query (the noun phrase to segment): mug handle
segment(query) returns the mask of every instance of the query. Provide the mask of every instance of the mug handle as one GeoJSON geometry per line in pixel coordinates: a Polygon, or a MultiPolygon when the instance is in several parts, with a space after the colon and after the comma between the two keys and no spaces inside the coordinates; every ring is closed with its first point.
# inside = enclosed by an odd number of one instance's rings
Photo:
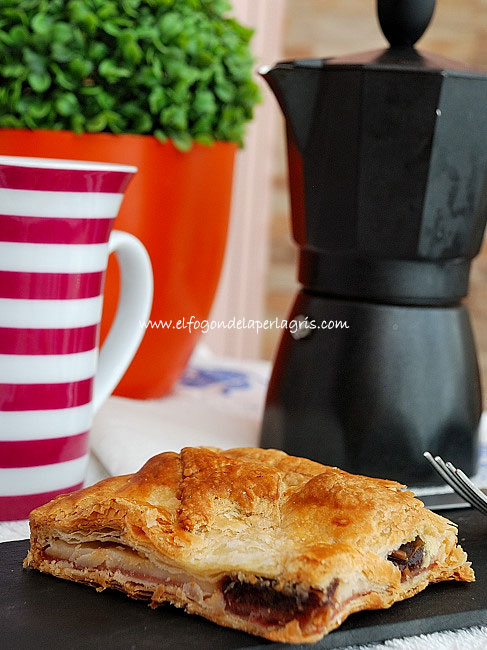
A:
{"type": "Polygon", "coordinates": [[[134,236],[126,232],[114,230],[109,238],[109,254],[115,252],[120,268],[120,294],[117,310],[109,332],[100,351],[98,367],[94,382],[93,411],[95,413],[115,388],[131,362],[146,331],[141,323],[148,320],[151,311],[153,292],[153,275],[149,256],[143,244],[134,236]]]}

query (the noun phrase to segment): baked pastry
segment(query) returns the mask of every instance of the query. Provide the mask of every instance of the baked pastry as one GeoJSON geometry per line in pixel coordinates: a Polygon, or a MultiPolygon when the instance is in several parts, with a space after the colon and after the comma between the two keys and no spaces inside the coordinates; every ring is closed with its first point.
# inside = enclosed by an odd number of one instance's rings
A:
{"type": "Polygon", "coordinates": [[[169,452],[154,456],[134,475],[110,478],[88,488],[59,497],[30,513],[31,547],[24,564],[59,577],[95,586],[99,591],[111,586],[134,598],[148,600],[154,607],[166,601],[220,624],[271,639],[288,642],[314,642],[338,626],[352,611],[385,608],[424,589],[429,583],[445,580],[474,581],[474,575],[464,551],[457,544],[455,525],[444,518],[425,509],[422,503],[396,482],[359,476],[278,451],[249,448],[222,450],[211,448],[184,448],[180,454],[169,452]]]}

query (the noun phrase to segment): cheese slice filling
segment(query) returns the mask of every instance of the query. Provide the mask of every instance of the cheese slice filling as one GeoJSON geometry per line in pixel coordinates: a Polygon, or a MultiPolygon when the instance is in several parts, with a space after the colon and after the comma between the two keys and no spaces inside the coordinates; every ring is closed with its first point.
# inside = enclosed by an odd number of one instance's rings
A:
{"type": "Polygon", "coordinates": [[[77,569],[87,569],[107,571],[114,575],[118,573],[128,580],[133,580],[152,589],[159,584],[171,583],[173,585],[182,586],[189,582],[197,582],[201,589],[208,594],[214,593],[217,582],[191,576],[172,567],[160,567],[138,552],[119,544],[110,542],[88,542],[72,544],[53,538],[44,552],[46,556],[57,561],[64,561],[77,569]]]}

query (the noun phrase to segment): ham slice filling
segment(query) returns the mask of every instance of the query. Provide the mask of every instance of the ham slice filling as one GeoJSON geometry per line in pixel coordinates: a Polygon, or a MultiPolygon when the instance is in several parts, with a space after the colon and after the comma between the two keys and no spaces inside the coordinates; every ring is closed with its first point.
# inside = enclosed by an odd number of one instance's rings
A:
{"type": "Polygon", "coordinates": [[[78,569],[109,571],[115,580],[133,581],[152,592],[160,585],[181,587],[187,596],[200,604],[205,603],[213,609],[218,609],[252,621],[263,626],[282,626],[296,618],[302,627],[311,620],[316,614],[323,613],[334,604],[333,596],[338,585],[338,580],[333,581],[326,592],[315,589],[299,588],[295,585],[288,585],[284,588],[279,587],[276,581],[263,578],[252,579],[252,582],[241,580],[235,576],[227,576],[213,581],[196,578],[170,567],[164,568],[155,565],[147,558],[133,550],[113,542],[92,542],[72,544],[52,539],[44,551],[45,557],[78,569]]]}
{"type": "MultiPolygon", "coordinates": [[[[335,596],[339,581],[334,579],[326,591],[289,584],[282,586],[275,580],[264,578],[241,579],[236,576],[226,576],[209,580],[189,575],[175,568],[157,566],[142,554],[114,542],[69,543],[53,538],[44,550],[45,557],[78,569],[107,571],[114,580],[121,583],[129,581],[145,589],[148,597],[160,586],[181,588],[189,599],[216,612],[226,612],[264,626],[283,626],[292,620],[297,620],[302,628],[311,624],[316,617],[331,617],[337,610],[335,596]]],[[[423,565],[424,542],[418,537],[389,554],[387,559],[395,564],[401,571],[401,581],[405,580],[419,573],[423,565]]]]}

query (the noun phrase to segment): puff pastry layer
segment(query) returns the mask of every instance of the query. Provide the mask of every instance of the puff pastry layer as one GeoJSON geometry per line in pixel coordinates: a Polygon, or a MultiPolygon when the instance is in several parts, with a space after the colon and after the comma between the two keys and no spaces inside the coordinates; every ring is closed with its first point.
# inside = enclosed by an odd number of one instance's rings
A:
{"type": "Polygon", "coordinates": [[[152,606],[167,602],[220,624],[282,642],[314,642],[338,626],[350,614],[359,610],[385,608],[424,589],[430,583],[445,580],[474,581],[474,575],[464,551],[457,544],[456,527],[444,518],[425,509],[422,503],[396,482],[357,476],[279,451],[248,448],[225,450],[210,448],[184,448],[180,454],[169,452],[153,457],[134,475],[110,478],[91,487],[59,497],[30,513],[31,547],[24,564],[59,577],[95,586],[99,590],[109,587],[119,589],[134,598],[149,600],[152,606]]]}

